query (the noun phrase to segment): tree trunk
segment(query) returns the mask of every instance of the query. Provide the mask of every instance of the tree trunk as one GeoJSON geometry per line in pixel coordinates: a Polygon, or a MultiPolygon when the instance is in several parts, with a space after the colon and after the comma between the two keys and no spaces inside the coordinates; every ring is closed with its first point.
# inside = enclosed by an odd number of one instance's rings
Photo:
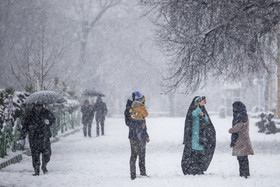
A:
{"type": "MultiPolygon", "coordinates": [[[[280,118],[280,60],[279,45],[278,48],[278,56],[277,71],[277,100],[278,98],[277,105],[277,116],[279,120],[280,118]]],[[[279,38],[278,39],[279,41],[279,38]]]]}
{"type": "Polygon", "coordinates": [[[84,65],[86,60],[85,59],[86,52],[87,42],[85,41],[81,41],[80,55],[79,62],[80,62],[79,66],[82,67],[80,66],[84,65]]]}
{"type": "Polygon", "coordinates": [[[277,57],[277,116],[279,120],[280,118],[280,36],[279,23],[277,26],[277,52],[278,50],[277,57]]]}

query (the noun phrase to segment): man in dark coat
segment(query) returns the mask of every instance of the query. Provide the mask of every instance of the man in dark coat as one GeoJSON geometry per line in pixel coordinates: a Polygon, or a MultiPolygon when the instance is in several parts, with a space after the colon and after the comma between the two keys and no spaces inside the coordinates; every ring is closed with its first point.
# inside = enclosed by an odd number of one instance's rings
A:
{"type": "Polygon", "coordinates": [[[105,103],[102,101],[101,97],[98,97],[94,106],[94,110],[96,113],[96,135],[99,136],[100,127],[99,124],[101,125],[101,135],[104,135],[104,129],[105,115],[106,117],[108,110],[107,112],[107,107],[105,103]]]}
{"type": "Polygon", "coordinates": [[[146,171],[145,163],[146,149],[146,143],[150,142],[149,136],[147,132],[146,122],[145,119],[141,120],[133,118],[133,102],[139,102],[143,101],[144,102],[145,97],[140,97],[140,92],[135,91],[132,95],[133,101],[129,100],[127,102],[125,112],[124,111],[125,121],[126,124],[129,128],[129,133],[128,137],[130,142],[131,149],[130,164],[130,172],[131,178],[133,181],[136,177],[136,162],[138,155],[139,157],[139,163],[140,175],[143,176],[147,176],[146,171]]]}
{"type": "Polygon", "coordinates": [[[51,145],[50,141],[51,133],[50,126],[54,124],[55,122],[55,118],[53,114],[47,109],[45,108],[41,105],[35,105],[28,113],[23,122],[22,127],[22,128],[19,140],[20,144],[23,144],[24,140],[28,134],[31,151],[32,161],[34,169],[34,176],[38,176],[40,172],[40,154],[42,154],[42,165],[41,169],[42,169],[44,174],[48,172],[47,167],[46,169],[47,164],[50,160],[51,152],[51,145]]]}
{"type": "Polygon", "coordinates": [[[88,136],[91,137],[91,129],[92,123],[94,116],[94,110],[92,106],[90,105],[88,100],[85,100],[85,102],[81,109],[82,115],[83,131],[85,138],[87,135],[87,129],[88,131],[88,136]]]}

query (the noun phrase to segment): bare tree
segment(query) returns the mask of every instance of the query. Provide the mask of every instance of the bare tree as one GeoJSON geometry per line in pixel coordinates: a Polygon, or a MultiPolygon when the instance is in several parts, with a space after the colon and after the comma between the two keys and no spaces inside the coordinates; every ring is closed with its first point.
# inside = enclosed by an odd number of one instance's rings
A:
{"type": "Polygon", "coordinates": [[[141,5],[151,5],[149,12],[156,12],[158,16],[154,19],[154,23],[158,26],[157,35],[157,39],[159,46],[165,50],[172,58],[172,65],[170,69],[171,75],[168,79],[171,81],[170,90],[174,90],[183,84],[185,93],[196,91],[208,77],[218,77],[225,80],[232,79],[238,80],[245,77],[243,75],[256,76],[262,76],[264,71],[269,71],[268,64],[265,58],[267,56],[273,57],[275,51],[271,51],[266,39],[267,34],[275,32],[275,26],[279,23],[280,17],[280,2],[277,0],[192,0],[155,0],[151,1],[145,0],[140,0],[141,5]]]}
{"type": "Polygon", "coordinates": [[[18,0],[13,0],[9,1],[0,1],[0,57],[1,55],[0,62],[0,86],[10,86],[14,83],[12,80],[6,81],[11,78],[11,77],[7,67],[9,67],[8,60],[10,55],[12,54],[14,46],[15,46],[18,39],[19,38],[20,28],[22,28],[22,23],[18,22],[19,17],[23,18],[22,11],[20,12],[21,9],[23,9],[25,3],[29,3],[31,1],[29,0],[20,1],[18,0]]]}
{"type": "Polygon", "coordinates": [[[94,27],[95,27],[97,23],[108,10],[113,7],[120,3],[120,0],[83,0],[81,1],[79,0],[77,5],[74,7],[76,7],[76,11],[80,17],[80,56],[79,60],[81,65],[85,64],[86,60],[86,51],[88,43],[89,35],[94,27]]]}
{"type": "Polygon", "coordinates": [[[20,84],[22,88],[27,89],[34,92],[35,84],[38,81],[40,90],[50,89],[54,87],[55,82],[55,78],[54,71],[55,67],[61,60],[63,52],[68,45],[64,44],[63,41],[53,41],[52,36],[48,31],[49,26],[48,21],[49,21],[46,14],[41,18],[41,22],[35,27],[39,30],[31,31],[30,38],[26,38],[19,49],[14,51],[14,56],[15,62],[10,62],[11,70],[13,75],[20,84]]]}

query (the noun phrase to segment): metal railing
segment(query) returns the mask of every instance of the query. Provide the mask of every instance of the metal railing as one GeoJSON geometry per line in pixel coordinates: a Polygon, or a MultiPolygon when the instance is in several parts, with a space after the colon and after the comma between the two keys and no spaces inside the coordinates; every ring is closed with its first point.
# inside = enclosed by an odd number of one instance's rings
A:
{"type": "MultiPolygon", "coordinates": [[[[16,152],[18,150],[23,150],[25,146],[21,146],[18,142],[19,137],[21,128],[22,120],[23,119],[17,118],[13,126],[11,121],[7,121],[3,124],[3,128],[1,129],[0,130],[0,158],[4,158],[7,154],[10,149],[12,152],[16,152]]],[[[62,108],[61,109],[57,109],[53,111],[54,114],[56,118],[56,124],[52,125],[51,129],[52,135],[53,138],[57,137],[60,134],[62,134],[66,132],[70,129],[74,129],[81,125],[81,114],[79,110],[76,110],[69,113],[66,109],[62,108]]]]}

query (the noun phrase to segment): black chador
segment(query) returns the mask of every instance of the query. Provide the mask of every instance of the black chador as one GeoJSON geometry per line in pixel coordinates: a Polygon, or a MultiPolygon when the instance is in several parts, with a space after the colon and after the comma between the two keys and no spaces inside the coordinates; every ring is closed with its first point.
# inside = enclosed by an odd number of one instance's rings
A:
{"type": "Polygon", "coordinates": [[[183,144],[185,145],[182,157],[181,166],[184,174],[201,174],[208,169],[214,153],[216,142],[216,133],[214,127],[208,114],[204,106],[195,105],[197,104],[195,103],[201,101],[201,97],[196,96],[191,103],[187,113],[185,121],[184,136],[183,144]],[[198,140],[193,135],[193,127],[198,130],[198,140]],[[196,113],[201,111],[205,114],[203,116],[195,115],[196,113]],[[197,141],[197,146],[194,145],[194,141],[197,141]]]}

